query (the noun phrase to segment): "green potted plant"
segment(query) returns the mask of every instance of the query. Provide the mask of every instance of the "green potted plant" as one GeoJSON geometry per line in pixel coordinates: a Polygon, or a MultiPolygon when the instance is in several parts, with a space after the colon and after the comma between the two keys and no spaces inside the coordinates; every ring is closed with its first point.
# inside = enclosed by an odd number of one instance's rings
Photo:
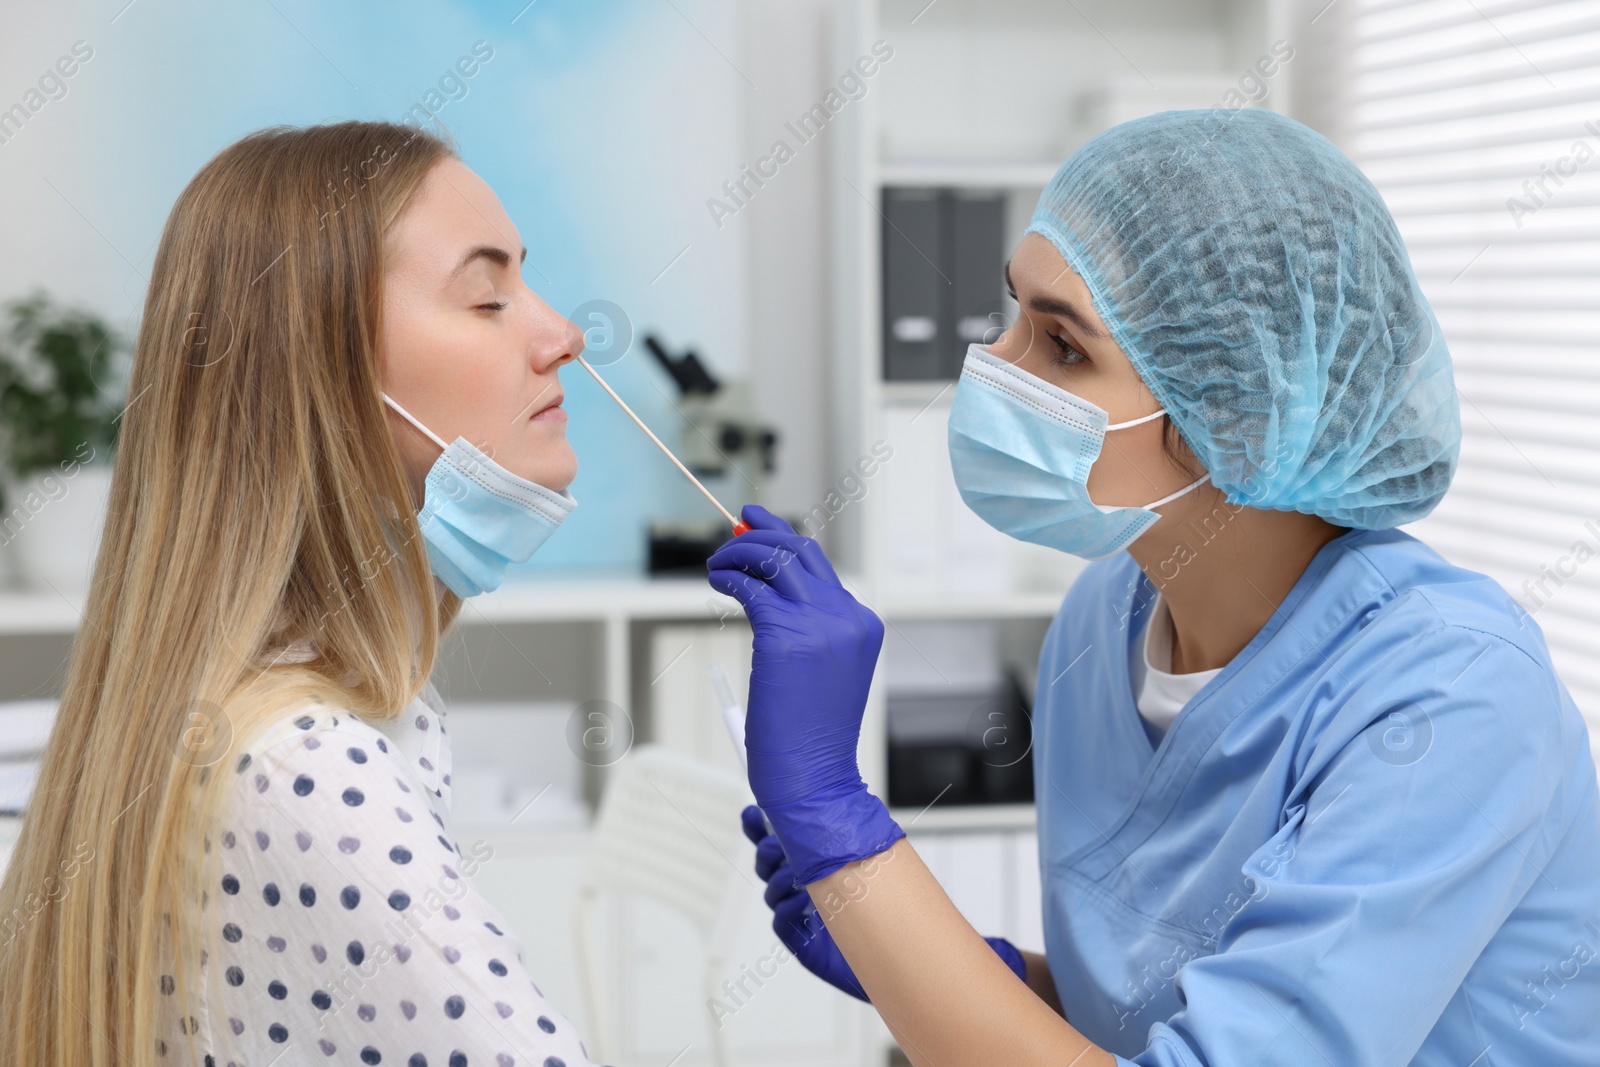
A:
{"type": "Polygon", "coordinates": [[[34,589],[80,596],[86,588],[102,525],[125,388],[116,380],[125,346],[121,338],[94,314],[58,306],[43,290],[8,302],[0,322],[0,545],[9,558],[13,582],[34,589]]]}

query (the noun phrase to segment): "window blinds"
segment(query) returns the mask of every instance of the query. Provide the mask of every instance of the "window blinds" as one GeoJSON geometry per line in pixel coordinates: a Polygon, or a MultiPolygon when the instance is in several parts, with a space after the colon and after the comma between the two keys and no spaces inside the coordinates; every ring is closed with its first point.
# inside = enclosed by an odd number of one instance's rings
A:
{"type": "Polygon", "coordinates": [[[1341,38],[1338,118],[1332,135],[1381,190],[1402,231],[1422,286],[1440,319],[1453,357],[1464,435],[1456,481],[1435,513],[1407,528],[1457,564],[1494,576],[1543,630],[1559,673],[1589,722],[1591,742],[1600,755],[1600,359],[1600,6],[1600,0],[1345,0],[1329,35],[1341,38]]]}

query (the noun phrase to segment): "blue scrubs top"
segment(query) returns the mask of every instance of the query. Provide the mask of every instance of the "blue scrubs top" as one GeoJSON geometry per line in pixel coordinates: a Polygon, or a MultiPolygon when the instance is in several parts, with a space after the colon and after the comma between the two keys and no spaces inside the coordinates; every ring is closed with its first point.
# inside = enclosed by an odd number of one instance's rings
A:
{"type": "Polygon", "coordinates": [[[1350,530],[1321,548],[1275,613],[1244,649],[1188,703],[1154,747],[1135,707],[1129,673],[1156,590],[1126,552],[1088,566],[1068,594],[1045,639],[1037,684],[1034,761],[1047,958],[1068,1021],[1127,1067],[1376,1067],[1380,1065],[1590,1067],[1600,1064],[1600,818],[1595,767],[1584,722],[1551,665],[1541,631],[1492,579],[1454,566],[1406,532],[1350,530]]]}

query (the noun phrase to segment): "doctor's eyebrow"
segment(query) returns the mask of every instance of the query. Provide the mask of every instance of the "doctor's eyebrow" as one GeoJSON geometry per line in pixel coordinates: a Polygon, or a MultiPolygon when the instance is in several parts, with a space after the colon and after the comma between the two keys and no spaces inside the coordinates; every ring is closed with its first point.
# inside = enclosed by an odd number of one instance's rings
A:
{"type": "MultiPolygon", "coordinates": [[[[488,259],[502,267],[509,266],[511,259],[510,254],[500,247],[487,245],[480,245],[469,250],[463,258],[447,277],[452,280],[461,274],[472,261],[478,258],[488,259]]],[[[528,252],[524,245],[521,249],[519,264],[525,261],[528,252]]]]}
{"type": "MultiPolygon", "coordinates": [[[[1109,339],[1109,333],[1092,323],[1086,315],[1076,306],[1052,297],[1041,295],[1033,295],[1027,305],[1036,312],[1063,317],[1075,324],[1084,334],[1097,339],[1109,339]]],[[[1016,300],[1015,287],[1011,278],[1009,259],[1003,267],[1003,274],[1008,293],[1016,300]]]]}

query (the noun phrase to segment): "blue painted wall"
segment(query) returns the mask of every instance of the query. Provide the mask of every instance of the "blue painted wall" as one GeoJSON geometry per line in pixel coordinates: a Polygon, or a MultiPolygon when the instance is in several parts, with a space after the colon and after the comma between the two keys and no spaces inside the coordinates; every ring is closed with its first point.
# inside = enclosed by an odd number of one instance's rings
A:
{"type": "MultiPolygon", "coordinates": [[[[29,160],[7,148],[10,185],[29,169],[52,176],[58,192],[37,192],[57,210],[57,196],[101,235],[75,234],[94,250],[102,304],[120,304],[130,332],[141,306],[150,261],[171,203],[204,161],[241,135],[264,126],[378,118],[402,121],[431,89],[452,97],[438,112],[467,162],[493,186],[529,247],[524,279],[553,306],[568,315],[586,300],[607,299],[626,309],[637,335],[658,330],[672,347],[696,346],[722,374],[742,371],[746,339],[744,230],[713,227],[704,202],[742,162],[746,81],[738,68],[740,38],[734,0],[471,1],[335,5],[293,0],[226,5],[190,0],[138,0],[84,15],[75,32],[95,49],[45,133],[64,142],[29,160]],[[494,53],[473,78],[450,83],[450,68],[480,40],[494,53]]],[[[714,518],[707,506],[580,368],[562,372],[569,398],[569,434],[580,460],[574,516],[524,569],[531,571],[637,570],[643,566],[645,524],[650,517],[714,518]]],[[[636,341],[634,351],[604,370],[609,380],[669,444],[684,432],[672,386],[636,341]]]]}

